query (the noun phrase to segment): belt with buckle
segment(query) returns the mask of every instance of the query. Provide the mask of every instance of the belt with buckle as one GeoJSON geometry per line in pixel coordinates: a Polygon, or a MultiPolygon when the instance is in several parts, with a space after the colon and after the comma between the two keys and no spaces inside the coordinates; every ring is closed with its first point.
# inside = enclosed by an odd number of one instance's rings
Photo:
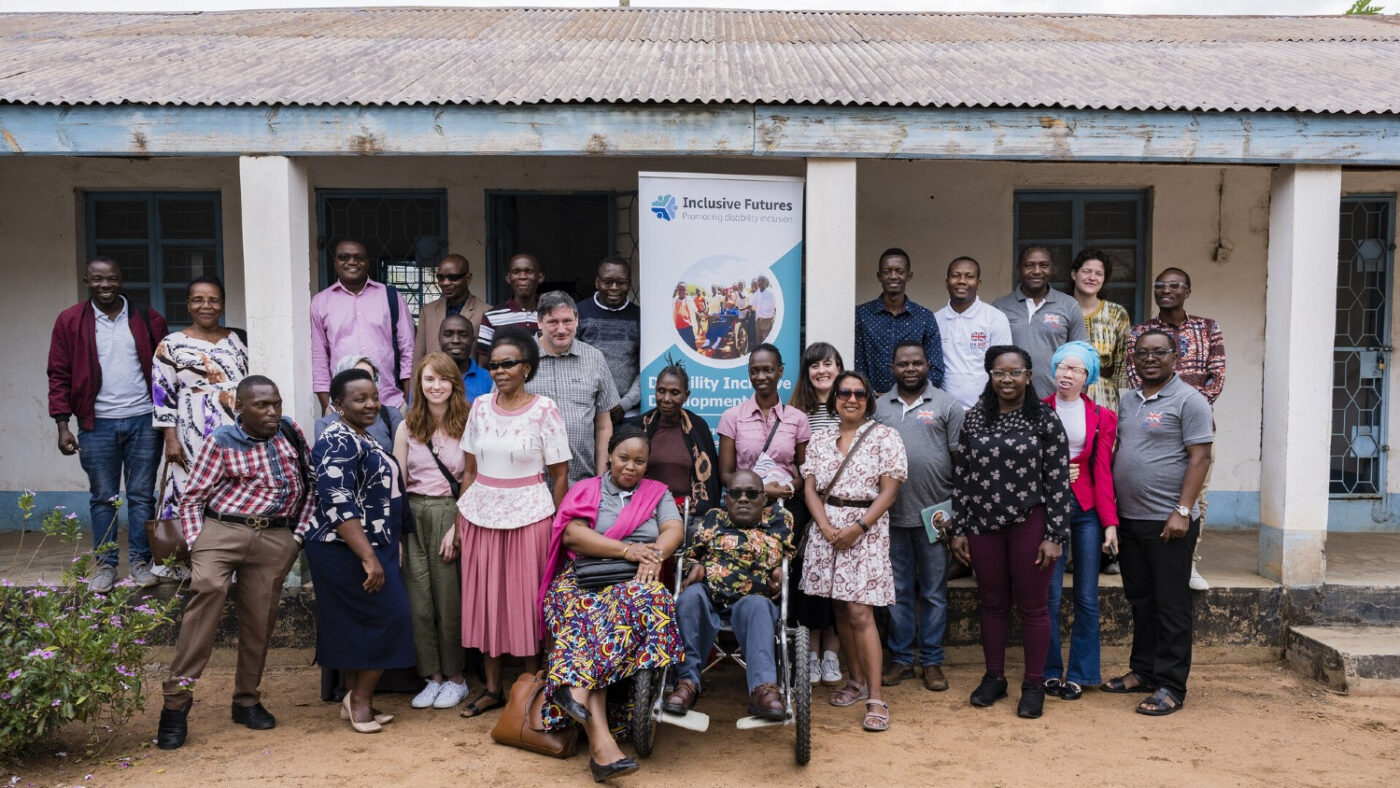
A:
{"type": "Polygon", "coordinates": [[[824,499],[824,503],[839,507],[869,508],[873,503],[873,500],[859,500],[847,499],[834,496],[829,496],[824,499]]]}
{"type": "Polygon", "coordinates": [[[294,518],[287,516],[245,515],[218,512],[211,509],[205,509],[206,516],[222,521],[243,525],[259,530],[272,527],[279,528],[292,528],[295,524],[294,518]]]}

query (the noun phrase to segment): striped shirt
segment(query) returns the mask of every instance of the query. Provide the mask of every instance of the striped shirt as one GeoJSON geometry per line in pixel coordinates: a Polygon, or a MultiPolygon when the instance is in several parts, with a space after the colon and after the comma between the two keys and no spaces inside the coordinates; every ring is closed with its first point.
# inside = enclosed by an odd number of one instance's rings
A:
{"type": "Polygon", "coordinates": [[[569,463],[569,484],[597,475],[594,426],[596,414],[608,412],[621,402],[607,360],[599,350],[575,338],[569,350],[557,355],[551,354],[540,342],[540,367],[534,378],[525,385],[526,392],[547,397],[557,405],[565,424],[571,456],[569,463]]]}
{"type": "MultiPolygon", "coordinates": [[[[179,510],[182,531],[187,543],[192,546],[202,528],[206,508],[215,512],[245,516],[296,517],[295,533],[299,538],[310,528],[315,495],[304,494],[305,481],[310,475],[310,464],[302,464],[296,447],[280,432],[267,439],[256,439],[243,431],[240,424],[220,426],[206,440],[190,472],[179,510]]],[[[294,421],[284,417],[282,422],[301,433],[294,421]]]]}
{"type": "Polygon", "coordinates": [[[502,304],[486,312],[478,329],[478,346],[481,353],[488,354],[496,331],[507,326],[519,326],[532,336],[538,334],[537,311],[524,309],[513,297],[502,304]]]}

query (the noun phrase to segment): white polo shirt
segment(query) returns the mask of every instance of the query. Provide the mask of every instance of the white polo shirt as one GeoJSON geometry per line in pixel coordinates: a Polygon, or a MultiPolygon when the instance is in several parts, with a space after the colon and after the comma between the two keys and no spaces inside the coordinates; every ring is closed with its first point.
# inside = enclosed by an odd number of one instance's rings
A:
{"type": "Polygon", "coordinates": [[[1012,344],[1009,321],[1001,311],[977,298],[963,313],[957,313],[950,304],[934,313],[940,330],[945,369],[943,389],[954,397],[966,408],[973,407],[983,391],[988,378],[984,368],[986,349],[996,345],[1012,344]]]}

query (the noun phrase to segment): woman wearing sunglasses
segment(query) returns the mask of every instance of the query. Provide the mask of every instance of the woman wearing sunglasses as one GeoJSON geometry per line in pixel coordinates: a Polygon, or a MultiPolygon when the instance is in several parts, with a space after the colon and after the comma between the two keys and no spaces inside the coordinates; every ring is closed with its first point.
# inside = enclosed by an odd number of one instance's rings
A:
{"type": "Polygon", "coordinates": [[[840,641],[845,647],[850,678],[845,686],[832,693],[830,704],[843,707],[865,701],[864,730],[875,732],[889,729],[889,707],[880,697],[882,648],[872,608],[895,603],[887,513],[907,472],[907,458],[902,440],[895,429],[873,421],[876,394],[863,374],[847,370],[836,377],[826,408],[840,420],[836,428],[818,431],[811,439],[802,468],[805,495],[812,521],[806,540],[801,590],[810,595],[832,599],[840,641]]]}
{"type": "Polygon", "coordinates": [[[1047,600],[1052,573],[1068,537],[1073,496],[1070,489],[1067,440],[1064,427],[1051,408],[1037,399],[1031,390],[1032,361],[1025,349],[1001,344],[987,350],[984,366],[990,378],[978,404],[968,411],[960,436],[955,462],[952,553],[962,562],[973,566],[978,582],[981,636],[987,672],[969,699],[974,707],[988,707],[1007,694],[1005,658],[1013,599],[1019,611],[1025,652],[1025,668],[1017,714],[1025,718],[1041,717],[1045,692],[1042,682],[1049,642],[1047,600]]]}
{"type": "Polygon", "coordinates": [[[496,387],[495,394],[480,398],[470,412],[460,444],[467,457],[458,506],[458,527],[444,536],[440,548],[445,561],[462,556],[462,645],[480,650],[485,658],[485,691],[460,714],[471,718],[503,704],[502,655],[510,654],[525,658],[525,671],[535,672],[541,635],[536,606],[554,514],[567,489],[568,462],[571,456],[564,423],[557,406],[549,398],[525,392],[524,385],[538,369],[539,353],[537,341],[517,329],[502,329],[495,334],[486,366],[496,387]]]}

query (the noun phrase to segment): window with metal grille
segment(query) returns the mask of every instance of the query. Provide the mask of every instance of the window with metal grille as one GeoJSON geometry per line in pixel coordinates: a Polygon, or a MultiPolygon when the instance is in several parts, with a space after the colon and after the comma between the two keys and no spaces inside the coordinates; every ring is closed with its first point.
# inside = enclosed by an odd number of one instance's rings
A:
{"type": "Polygon", "coordinates": [[[203,275],[223,276],[220,194],[216,192],[90,192],[85,195],[85,230],[87,257],[107,256],[116,260],[122,269],[125,293],[135,302],[149,304],[164,316],[172,329],[188,326],[191,322],[186,305],[187,285],[193,279],[203,275]]]}
{"type": "Polygon", "coordinates": [[[395,286],[403,296],[416,320],[422,305],[440,297],[435,277],[437,263],[448,251],[446,228],[446,192],[442,190],[351,190],[327,189],[317,191],[321,287],[327,287],[336,280],[332,259],[335,243],[344,240],[360,241],[376,265],[371,274],[375,280],[395,286]]]}
{"type": "Polygon", "coordinates": [[[1149,315],[1150,282],[1147,255],[1146,191],[1055,191],[1023,190],[1016,192],[1014,225],[1016,255],[1029,246],[1043,246],[1051,250],[1052,266],[1051,287],[1069,293],[1074,292],[1068,271],[1075,255],[1084,248],[1098,248],[1111,258],[1112,272],[1100,293],[1101,298],[1123,305],[1136,325],[1149,315]]]}

